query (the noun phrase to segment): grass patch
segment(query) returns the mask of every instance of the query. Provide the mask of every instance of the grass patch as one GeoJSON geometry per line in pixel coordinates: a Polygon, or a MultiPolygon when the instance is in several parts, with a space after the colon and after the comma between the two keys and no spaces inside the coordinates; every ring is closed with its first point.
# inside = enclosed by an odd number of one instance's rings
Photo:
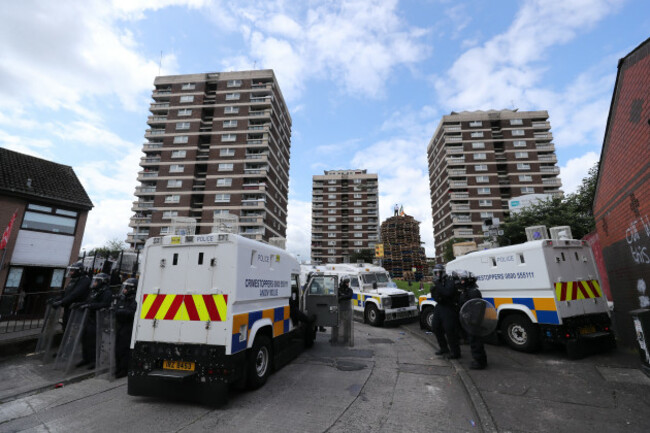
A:
{"type": "Polygon", "coordinates": [[[414,293],[417,299],[421,295],[430,293],[431,283],[424,283],[424,290],[420,290],[420,282],[412,282],[410,287],[407,281],[399,280],[392,280],[397,284],[398,288],[407,291],[414,293]]]}

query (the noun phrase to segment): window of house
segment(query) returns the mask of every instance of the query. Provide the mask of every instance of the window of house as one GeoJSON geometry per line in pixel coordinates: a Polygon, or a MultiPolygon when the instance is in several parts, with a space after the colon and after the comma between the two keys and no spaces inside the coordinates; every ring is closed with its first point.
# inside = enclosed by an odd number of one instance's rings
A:
{"type": "Polygon", "coordinates": [[[361,246],[363,245],[363,241],[354,241],[354,246],[361,246]]]}
{"type": "Polygon", "coordinates": [[[33,204],[29,204],[23,218],[21,229],[49,232],[59,234],[74,235],[77,221],[77,212],[64,210],[53,207],[33,204]]]}
{"type": "Polygon", "coordinates": [[[470,127],[481,127],[482,125],[482,121],[470,121],[469,124],[470,127]]]}
{"type": "Polygon", "coordinates": [[[530,164],[522,163],[518,163],[517,166],[517,170],[523,171],[526,170],[530,170],[530,164]]]}
{"type": "Polygon", "coordinates": [[[352,227],[356,230],[360,230],[362,229],[362,225],[355,225],[352,227]]]}
{"type": "Polygon", "coordinates": [[[487,164],[479,164],[474,166],[476,172],[477,171],[487,171],[488,169],[488,168],[487,164]]]}
{"type": "Polygon", "coordinates": [[[221,163],[219,164],[218,165],[218,171],[232,171],[234,166],[234,164],[230,163],[221,163]]]}
{"type": "Polygon", "coordinates": [[[215,202],[220,203],[226,202],[230,202],[230,194],[216,194],[215,197],[215,202]]]}
{"type": "Polygon", "coordinates": [[[526,141],[524,140],[514,140],[513,142],[513,146],[516,147],[526,147],[526,141]]]}
{"type": "Polygon", "coordinates": [[[235,155],[235,149],[231,148],[222,148],[224,149],[220,149],[219,155],[222,157],[230,157],[235,155]]]}
{"type": "Polygon", "coordinates": [[[328,237],[330,238],[334,238],[336,237],[336,233],[328,233],[328,237]]]}
{"type": "Polygon", "coordinates": [[[328,214],[335,214],[336,212],[337,211],[333,209],[329,209],[331,210],[328,210],[328,214]]]}
{"type": "Polygon", "coordinates": [[[184,150],[176,150],[171,152],[171,158],[185,158],[186,156],[186,151],[184,150]]]}
{"type": "Polygon", "coordinates": [[[224,128],[228,128],[237,127],[238,122],[236,121],[238,120],[225,120],[227,121],[223,121],[223,126],[224,128]]]}
{"type": "Polygon", "coordinates": [[[486,158],[486,153],[475,153],[474,156],[474,160],[485,160],[486,158]]]}
{"type": "Polygon", "coordinates": [[[362,217],[354,217],[353,220],[355,222],[360,222],[362,221],[362,217]]]}
{"type": "Polygon", "coordinates": [[[479,188],[477,189],[477,193],[483,195],[489,194],[491,193],[491,189],[488,187],[482,187],[484,188],[479,188]]]}
{"type": "Polygon", "coordinates": [[[328,201],[328,205],[329,207],[333,207],[337,204],[335,202],[331,201],[329,203],[328,201]]]}
{"type": "Polygon", "coordinates": [[[362,210],[360,209],[354,209],[353,213],[356,214],[361,214],[362,212],[362,210]]]}
{"type": "Polygon", "coordinates": [[[194,101],[194,95],[184,95],[180,97],[180,103],[190,103],[194,101]]]}
{"type": "Polygon", "coordinates": [[[221,141],[224,142],[232,142],[236,141],[236,134],[223,134],[221,137],[221,141]]]}
{"type": "Polygon", "coordinates": [[[170,188],[178,188],[182,187],[182,180],[168,180],[167,183],[167,187],[170,188]]]}
{"type": "Polygon", "coordinates": [[[355,206],[361,206],[362,204],[362,202],[360,201],[354,201],[353,204],[355,206]]]}
{"type": "Polygon", "coordinates": [[[522,187],[521,190],[522,193],[525,194],[531,194],[535,192],[534,187],[522,187]]]}
{"type": "Polygon", "coordinates": [[[179,173],[184,171],[184,165],[178,165],[174,164],[176,165],[170,165],[170,169],[169,172],[172,173],[179,173]]]}
{"type": "Polygon", "coordinates": [[[355,184],[361,184],[362,180],[360,179],[354,179],[353,182],[355,184]]]}
{"type": "Polygon", "coordinates": [[[528,152],[515,152],[515,158],[520,159],[524,159],[528,158],[528,152]]]}
{"type": "Polygon", "coordinates": [[[233,179],[231,178],[220,178],[218,179],[217,180],[217,187],[230,187],[232,184],[233,179]]]}
{"type": "Polygon", "coordinates": [[[226,100],[239,100],[240,98],[240,93],[227,93],[225,97],[226,100]]]}
{"type": "Polygon", "coordinates": [[[484,207],[488,207],[492,206],[492,200],[482,199],[483,200],[479,200],[479,206],[484,207]]]}
{"type": "Polygon", "coordinates": [[[334,222],[336,221],[336,217],[328,217],[328,222],[334,222]]]}
{"type": "Polygon", "coordinates": [[[176,144],[183,144],[188,143],[188,136],[181,135],[179,136],[175,136],[173,140],[173,143],[176,144]]]}
{"type": "Polygon", "coordinates": [[[472,144],[472,148],[475,149],[485,149],[485,143],[483,142],[473,142],[472,144]]]}
{"type": "Polygon", "coordinates": [[[184,90],[194,90],[196,87],[195,83],[186,83],[182,85],[181,89],[184,90]]]}
{"type": "Polygon", "coordinates": [[[165,197],[165,203],[178,203],[180,200],[180,195],[169,195],[165,197]]]}
{"type": "Polygon", "coordinates": [[[336,187],[328,187],[328,191],[333,192],[331,191],[336,191],[336,187]]]}
{"type": "Polygon", "coordinates": [[[518,177],[520,182],[532,182],[532,176],[530,175],[519,175],[518,177]]]}
{"type": "Polygon", "coordinates": [[[484,136],[484,132],[482,131],[475,131],[477,132],[472,132],[471,135],[472,138],[479,138],[484,136]]]}
{"type": "Polygon", "coordinates": [[[240,80],[228,80],[227,83],[227,87],[241,87],[242,83],[242,81],[240,80]]]}
{"type": "Polygon", "coordinates": [[[235,114],[239,113],[239,107],[231,106],[226,106],[224,109],[224,114],[235,114]]]}
{"type": "Polygon", "coordinates": [[[328,184],[335,184],[338,182],[335,180],[328,180],[328,184]]]}
{"type": "Polygon", "coordinates": [[[353,196],[353,198],[358,199],[362,198],[362,194],[355,193],[353,196]]]}
{"type": "Polygon", "coordinates": [[[336,195],[332,194],[328,194],[327,198],[330,199],[335,199],[336,197],[336,195]]]}
{"type": "Polygon", "coordinates": [[[336,229],[336,225],[328,225],[328,230],[334,230],[336,229]]]}
{"type": "Polygon", "coordinates": [[[479,183],[489,183],[489,177],[487,176],[477,176],[476,178],[476,182],[479,183]]]}
{"type": "Polygon", "coordinates": [[[189,116],[192,114],[192,110],[190,109],[179,109],[177,115],[180,117],[185,116],[189,116]]]}
{"type": "Polygon", "coordinates": [[[178,216],[178,211],[164,211],[162,217],[162,219],[170,219],[178,216]]]}
{"type": "Polygon", "coordinates": [[[523,125],[523,120],[521,119],[510,119],[510,125],[523,125]]]}
{"type": "Polygon", "coordinates": [[[354,237],[359,238],[363,236],[363,234],[361,233],[354,233],[354,237]]]}
{"type": "Polygon", "coordinates": [[[213,218],[217,218],[221,216],[227,215],[231,214],[229,210],[221,209],[219,210],[217,210],[213,211],[213,218]]]}
{"type": "Polygon", "coordinates": [[[513,130],[512,131],[512,136],[524,136],[525,134],[524,130],[520,129],[515,129],[513,130]]]}

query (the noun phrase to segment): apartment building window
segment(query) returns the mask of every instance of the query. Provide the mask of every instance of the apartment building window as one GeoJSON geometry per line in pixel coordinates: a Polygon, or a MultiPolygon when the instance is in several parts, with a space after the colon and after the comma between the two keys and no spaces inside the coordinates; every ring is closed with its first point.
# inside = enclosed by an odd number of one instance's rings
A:
{"type": "Polygon", "coordinates": [[[355,206],[361,206],[362,204],[362,202],[360,201],[354,201],[353,204],[355,206]]]}
{"type": "Polygon", "coordinates": [[[217,187],[230,187],[232,184],[233,179],[231,178],[220,178],[218,179],[217,180],[217,187]]]}
{"type": "Polygon", "coordinates": [[[194,101],[194,95],[184,95],[180,97],[180,103],[190,103],[194,101]]]}
{"type": "Polygon", "coordinates": [[[231,88],[232,87],[241,87],[242,83],[242,81],[240,80],[228,80],[227,83],[227,87],[231,88]]]}
{"type": "Polygon", "coordinates": [[[481,212],[480,215],[481,219],[493,218],[494,216],[493,212],[481,212]]]}
{"type": "Polygon", "coordinates": [[[227,121],[223,121],[223,128],[230,128],[237,127],[238,121],[236,120],[225,120],[227,121]]]}
{"type": "Polygon", "coordinates": [[[472,138],[477,138],[484,137],[484,132],[482,131],[475,131],[477,132],[472,132],[471,135],[472,138]]]}
{"type": "Polygon", "coordinates": [[[180,200],[180,195],[169,195],[165,197],[165,203],[178,203],[180,200]]]}
{"type": "Polygon", "coordinates": [[[335,214],[336,212],[337,211],[333,209],[329,209],[331,210],[328,210],[328,214],[335,214]]]}
{"type": "Polygon", "coordinates": [[[336,237],[336,233],[328,233],[328,237],[330,238],[334,238],[336,237]]]}
{"type": "Polygon", "coordinates": [[[328,187],[328,191],[333,192],[331,191],[336,191],[336,187],[328,187]]]}
{"type": "Polygon", "coordinates": [[[338,182],[335,180],[328,180],[328,184],[335,184],[338,182]]]}
{"type": "Polygon", "coordinates": [[[482,125],[482,121],[471,121],[470,123],[469,121],[469,126],[472,127],[481,127],[482,125]]]}
{"type": "Polygon", "coordinates": [[[483,142],[473,142],[472,144],[472,148],[475,149],[485,149],[485,143],[483,142]]]}
{"type": "Polygon", "coordinates": [[[165,226],[160,228],[160,235],[165,235],[170,233],[171,232],[171,228],[169,226],[165,226]]]}
{"type": "Polygon", "coordinates": [[[477,171],[487,171],[488,169],[488,168],[487,164],[479,164],[474,166],[476,172],[477,171]]]}
{"type": "Polygon", "coordinates": [[[172,173],[180,173],[184,171],[184,165],[180,165],[174,164],[176,165],[171,165],[170,168],[169,172],[172,173]]]}
{"type": "Polygon", "coordinates": [[[362,225],[355,225],[352,227],[356,230],[360,230],[362,229],[362,225]]]}
{"type": "Polygon", "coordinates": [[[328,241],[328,246],[334,246],[336,245],[336,241],[328,241]]]}
{"type": "Polygon", "coordinates": [[[178,122],[180,123],[176,123],[176,130],[189,130],[190,128],[190,123],[188,122],[178,122]]]}
{"type": "Polygon", "coordinates": [[[327,198],[330,199],[335,199],[336,197],[336,195],[332,194],[328,194],[327,198]]]}
{"type": "Polygon", "coordinates": [[[354,237],[357,238],[359,238],[363,236],[363,234],[361,233],[356,232],[358,233],[354,233],[354,237]]]}
{"type": "Polygon", "coordinates": [[[354,179],[353,182],[355,184],[361,184],[362,180],[360,179],[354,179]]]}
{"type": "Polygon", "coordinates": [[[222,163],[218,164],[218,171],[233,171],[234,164],[230,163],[222,163]]]}
{"type": "Polygon", "coordinates": [[[224,142],[232,142],[236,141],[236,134],[223,134],[221,138],[221,141],[224,142]]]}
{"type": "Polygon", "coordinates": [[[362,212],[362,210],[360,209],[354,209],[353,213],[356,214],[361,214],[362,212]]]}
{"type": "Polygon", "coordinates": [[[362,198],[362,194],[355,193],[353,196],[353,198],[358,199],[362,198]]]}
{"type": "Polygon", "coordinates": [[[195,83],[186,83],[182,85],[181,89],[184,90],[194,90],[196,87],[195,83]]]}
{"type": "Polygon", "coordinates": [[[530,175],[519,175],[518,177],[520,182],[532,182],[532,176],[530,175]]]}
{"type": "Polygon", "coordinates": [[[514,140],[513,142],[513,146],[516,147],[526,147],[526,141],[524,140],[514,140]]]}
{"type": "Polygon", "coordinates": [[[182,180],[168,180],[167,183],[167,188],[178,188],[182,187],[182,180]]]}
{"type": "Polygon", "coordinates": [[[362,246],[363,244],[363,242],[361,241],[354,241],[354,246],[362,246]]]}
{"type": "Polygon", "coordinates": [[[336,252],[336,250],[334,249],[328,249],[328,254],[335,254],[336,252]]]}
{"type": "Polygon", "coordinates": [[[523,120],[521,119],[510,119],[510,125],[523,125],[523,120]]]}
{"type": "Polygon", "coordinates": [[[217,210],[213,211],[213,218],[217,218],[221,216],[227,215],[231,214],[229,210],[220,209],[222,210],[217,210]]]}
{"type": "Polygon", "coordinates": [[[477,176],[476,178],[476,182],[479,183],[489,183],[489,176],[477,176]]]}
{"type": "Polygon", "coordinates": [[[479,200],[479,206],[482,207],[491,207],[492,205],[492,200],[482,199],[483,200],[479,200]]]}
{"type": "Polygon", "coordinates": [[[515,152],[515,158],[520,159],[527,159],[528,157],[528,152],[515,152]]]}
{"type": "Polygon", "coordinates": [[[171,152],[171,158],[185,158],[186,156],[186,151],[184,150],[176,150],[171,152]]]}
{"type": "Polygon", "coordinates": [[[219,155],[221,156],[219,157],[231,157],[235,155],[235,149],[231,148],[222,148],[224,149],[220,149],[219,155]]]}
{"type": "Polygon", "coordinates": [[[189,116],[192,114],[192,110],[190,109],[179,109],[177,115],[180,117],[185,116],[189,116]]]}
{"type": "Polygon", "coordinates": [[[173,140],[173,143],[176,144],[184,144],[188,143],[188,138],[190,137],[183,135],[179,136],[175,136],[173,140]]]}
{"type": "Polygon", "coordinates": [[[328,225],[328,230],[334,230],[336,229],[336,225],[328,225]]]}
{"type": "Polygon", "coordinates": [[[530,194],[535,192],[535,191],[533,187],[522,187],[521,190],[522,193],[525,194],[530,194]]]}
{"type": "Polygon", "coordinates": [[[487,187],[477,188],[477,193],[483,195],[489,195],[491,192],[491,188],[487,187]]]}
{"type": "Polygon", "coordinates": [[[224,114],[235,114],[239,113],[239,107],[231,106],[226,106],[224,109],[224,114]]]}
{"type": "Polygon", "coordinates": [[[329,203],[328,201],[328,206],[330,207],[334,207],[336,204],[336,202],[330,201],[329,203]]]}
{"type": "Polygon", "coordinates": [[[475,153],[474,156],[474,160],[485,160],[487,156],[486,153],[475,153]]]}
{"type": "Polygon", "coordinates": [[[334,222],[336,221],[336,217],[328,217],[328,222],[334,222]]]}
{"type": "Polygon", "coordinates": [[[239,100],[240,98],[240,93],[227,93],[225,99],[228,100],[239,100]]]}
{"type": "Polygon", "coordinates": [[[522,163],[517,163],[517,170],[523,171],[526,170],[530,170],[530,164],[522,163]]]}
{"type": "Polygon", "coordinates": [[[170,219],[178,216],[178,211],[164,211],[162,217],[162,219],[170,219]]]}
{"type": "Polygon", "coordinates": [[[354,217],[353,220],[355,222],[360,222],[362,221],[362,217],[354,217]]]}
{"type": "Polygon", "coordinates": [[[216,194],[215,197],[215,202],[218,203],[230,202],[230,194],[216,194]]]}
{"type": "Polygon", "coordinates": [[[512,131],[512,136],[524,136],[525,134],[524,130],[522,129],[515,129],[513,130],[512,131]]]}

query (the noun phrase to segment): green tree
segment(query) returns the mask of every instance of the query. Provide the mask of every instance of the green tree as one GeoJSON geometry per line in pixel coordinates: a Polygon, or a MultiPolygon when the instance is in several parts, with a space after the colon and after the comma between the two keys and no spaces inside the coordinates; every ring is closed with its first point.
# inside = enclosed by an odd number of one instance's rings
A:
{"type": "Polygon", "coordinates": [[[556,226],[567,225],[571,227],[572,234],[575,239],[580,239],[595,229],[595,224],[592,209],[593,200],[595,195],[595,186],[598,174],[598,163],[590,170],[575,194],[570,194],[563,198],[555,197],[545,200],[526,208],[515,214],[511,214],[499,227],[505,233],[498,238],[501,246],[526,242],[525,228],[531,226],[544,225],[548,228],[556,226]]]}
{"type": "Polygon", "coordinates": [[[350,263],[356,263],[360,262],[367,263],[372,263],[373,261],[375,252],[371,249],[363,249],[358,252],[354,252],[350,254],[350,263]]]}
{"type": "Polygon", "coordinates": [[[121,251],[126,249],[127,245],[123,242],[116,238],[108,241],[101,247],[93,249],[89,253],[90,256],[95,255],[108,258],[106,257],[118,258],[121,251]]]}
{"type": "Polygon", "coordinates": [[[455,259],[455,257],[453,251],[453,246],[454,244],[467,241],[466,239],[462,239],[450,238],[444,245],[443,256],[443,260],[446,264],[450,261],[455,259]]]}

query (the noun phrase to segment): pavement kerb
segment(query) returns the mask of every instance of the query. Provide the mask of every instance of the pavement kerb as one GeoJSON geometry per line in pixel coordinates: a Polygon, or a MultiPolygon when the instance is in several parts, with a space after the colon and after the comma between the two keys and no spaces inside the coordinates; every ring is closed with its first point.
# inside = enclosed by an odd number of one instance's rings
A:
{"type": "Polygon", "coordinates": [[[21,398],[33,395],[56,388],[59,383],[63,386],[81,381],[95,376],[95,371],[88,371],[90,372],[83,373],[60,380],[55,381],[48,384],[36,387],[30,390],[21,392],[11,396],[6,397],[0,400],[0,404],[2,404],[21,398]]]}
{"type": "MultiPolygon", "coordinates": [[[[460,362],[456,360],[448,360],[452,365],[460,378],[472,404],[474,410],[477,416],[482,431],[486,433],[497,433],[498,430],[486,404],[480,392],[469,375],[460,362]]],[[[438,348],[435,343],[420,332],[414,331],[405,326],[401,328],[404,329],[412,335],[422,340],[437,350],[438,348]]]]}

